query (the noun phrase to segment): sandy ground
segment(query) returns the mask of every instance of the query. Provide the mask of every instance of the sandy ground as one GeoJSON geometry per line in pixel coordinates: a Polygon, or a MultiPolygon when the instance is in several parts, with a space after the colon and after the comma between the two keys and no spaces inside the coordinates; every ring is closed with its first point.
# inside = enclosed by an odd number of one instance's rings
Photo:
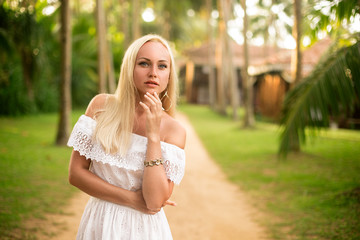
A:
{"type": "MultiPolygon", "coordinates": [[[[251,207],[246,196],[234,185],[228,181],[220,169],[209,156],[188,120],[185,116],[179,114],[178,119],[187,130],[186,157],[186,169],[185,176],[180,185],[175,187],[174,192],[171,199],[177,203],[176,207],[166,207],[165,210],[175,240],[214,240],[218,239],[225,240],[229,239],[244,240],[251,240],[266,239],[265,231],[253,220],[259,213],[251,207]]],[[[39,233],[38,239],[49,239],[60,240],[75,239],[77,229],[83,210],[88,199],[87,195],[80,192],[72,199],[67,208],[63,210],[65,214],[49,216],[48,221],[49,225],[45,232],[39,233]]]]}

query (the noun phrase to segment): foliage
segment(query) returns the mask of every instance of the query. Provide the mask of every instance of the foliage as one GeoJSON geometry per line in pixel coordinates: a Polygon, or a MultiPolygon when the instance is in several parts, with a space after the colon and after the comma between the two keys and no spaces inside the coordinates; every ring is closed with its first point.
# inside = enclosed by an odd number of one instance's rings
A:
{"type": "Polygon", "coordinates": [[[293,13],[293,0],[279,0],[265,1],[259,0],[258,5],[258,11],[262,14],[256,14],[249,16],[249,20],[250,24],[249,30],[252,32],[253,38],[259,37],[263,37],[265,45],[279,44],[278,41],[285,37],[284,34],[291,34],[292,30],[292,27],[289,22],[283,21],[281,17],[286,16],[292,17],[293,13]]]}
{"type": "MultiPolygon", "coordinates": [[[[0,107],[0,115],[20,115],[41,112],[52,112],[58,109],[60,72],[59,11],[61,3],[57,1],[7,1],[0,2],[0,99],[2,103],[0,107]]],[[[72,58],[72,102],[75,107],[81,107],[87,104],[92,97],[97,93],[97,63],[96,31],[93,7],[89,4],[81,4],[77,0],[73,5],[72,32],[73,45],[72,58]]],[[[151,23],[141,22],[143,34],[151,32],[162,34],[164,29],[164,20],[170,23],[169,39],[176,44],[178,49],[185,46],[191,46],[194,42],[198,43],[206,38],[206,17],[203,13],[203,3],[195,1],[170,2],[160,0],[152,2],[146,2],[147,7],[153,7],[157,19],[151,23]],[[189,19],[187,13],[190,8],[196,14],[189,19]],[[194,28],[188,27],[197,26],[194,35],[194,28]],[[195,23],[189,25],[189,20],[195,23]]],[[[108,24],[108,34],[107,38],[112,48],[113,62],[117,77],[119,72],[122,59],[125,49],[124,34],[120,28],[119,17],[125,9],[129,17],[132,13],[132,1],[124,1],[125,7],[119,5],[119,1],[109,0],[104,3],[107,7],[108,24]]],[[[138,11],[140,15],[145,7],[143,2],[138,11]]],[[[131,26],[131,21],[127,21],[129,30],[131,26]]]]}
{"type": "MultiPolygon", "coordinates": [[[[202,141],[212,157],[222,168],[230,180],[236,184],[250,196],[250,200],[263,214],[256,219],[266,226],[271,239],[307,239],[317,239],[321,240],[330,239],[348,240],[360,238],[360,174],[360,135],[357,131],[340,129],[336,131],[326,131],[303,149],[304,153],[289,155],[289,161],[278,161],[276,154],[277,148],[278,125],[257,121],[256,129],[239,129],[239,123],[234,122],[228,117],[220,116],[203,106],[181,105],[180,110],[186,113],[202,141]]],[[[188,159],[188,161],[196,161],[196,159],[188,159]]]]}
{"type": "Polygon", "coordinates": [[[195,44],[205,40],[207,38],[206,31],[206,24],[207,20],[205,14],[201,14],[204,12],[205,3],[200,1],[173,1],[159,0],[155,2],[153,7],[156,15],[156,20],[151,23],[142,23],[143,34],[154,32],[163,35],[164,33],[164,22],[170,22],[169,40],[175,43],[178,48],[182,49],[186,47],[191,47],[195,44]],[[189,16],[187,11],[193,11],[194,15],[189,16]]]}
{"type": "Polygon", "coordinates": [[[94,95],[97,93],[97,54],[95,22],[91,13],[79,13],[73,21],[72,39],[73,43],[72,48],[72,89],[71,87],[73,105],[76,107],[86,106],[94,95]]]}
{"type": "MultiPolygon", "coordinates": [[[[53,112],[58,110],[58,100],[60,75],[60,51],[59,38],[58,9],[50,15],[44,15],[42,12],[48,5],[46,1],[39,1],[35,6],[29,5],[27,9],[31,10],[23,11],[21,7],[11,8],[4,2],[0,7],[0,16],[2,20],[0,24],[0,98],[1,102],[0,111],[0,115],[19,115],[37,112],[53,112]],[[31,77],[33,84],[34,97],[33,102],[27,95],[27,90],[28,86],[25,83],[23,74],[24,70],[19,46],[23,46],[31,55],[34,60],[30,67],[33,73],[31,77]]],[[[97,86],[96,67],[97,55],[94,18],[92,13],[84,12],[80,12],[73,20],[73,26],[72,85],[73,106],[77,107],[86,105],[97,92],[97,86]]],[[[121,56],[116,58],[117,64],[121,58],[123,49],[122,50],[121,45],[114,50],[115,56],[121,56]]],[[[115,42],[119,45],[119,41],[115,42]]]]}
{"type": "Polygon", "coordinates": [[[30,113],[38,111],[50,111],[57,107],[57,103],[56,82],[52,81],[56,73],[55,69],[57,46],[56,42],[52,41],[52,28],[54,20],[49,17],[36,20],[36,12],[31,4],[26,8],[10,8],[4,3],[0,5],[0,17],[2,20],[0,26],[1,37],[0,70],[0,97],[3,103],[0,110],[0,115],[16,115],[30,113]],[[39,66],[52,62],[49,67],[41,69],[39,66]],[[24,79],[28,77],[28,84],[24,79]],[[49,50],[53,55],[48,54],[49,50]]]}
{"type": "Polygon", "coordinates": [[[33,111],[32,107],[29,103],[21,76],[21,71],[20,64],[14,64],[19,61],[13,59],[1,65],[0,84],[0,115],[20,115],[24,113],[28,113],[33,111]]]}
{"type": "Polygon", "coordinates": [[[316,42],[320,34],[325,32],[333,36],[338,37],[342,35],[344,39],[348,37],[350,31],[349,26],[354,20],[356,16],[359,16],[360,4],[358,1],[352,0],[340,0],[336,1],[325,0],[321,1],[310,1],[310,2],[305,9],[304,14],[306,17],[304,18],[305,24],[305,30],[304,35],[309,36],[312,42],[316,42]]]}
{"type": "Polygon", "coordinates": [[[359,105],[360,87],[360,40],[354,44],[337,49],[331,49],[329,54],[323,57],[310,75],[288,93],[284,102],[283,117],[281,122],[284,126],[281,136],[281,140],[279,152],[284,157],[291,149],[291,143],[300,141],[304,143],[306,138],[305,127],[317,128],[328,127],[331,117],[335,121],[341,114],[350,113],[354,110],[354,107],[359,105]]]}
{"type": "MultiPolygon", "coordinates": [[[[40,114],[20,118],[4,117],[0,119],[0,220],[0,239],[34,239],[30,237],[42,228],[41,224],[35,229],[30,229],[24,224],[30,220],[47,221],[44,218],[46,213],[60,213],[60,209],[65,205],[75,189],[68,184],[67,178],[68,170],[68,164],[71,152],[70,148],[55,146],[53,140],[56,134],[57,114],[40,114]]],[[[81,112],[77,112],[73,114],[73,119],[77,119],[81,112]]]]}

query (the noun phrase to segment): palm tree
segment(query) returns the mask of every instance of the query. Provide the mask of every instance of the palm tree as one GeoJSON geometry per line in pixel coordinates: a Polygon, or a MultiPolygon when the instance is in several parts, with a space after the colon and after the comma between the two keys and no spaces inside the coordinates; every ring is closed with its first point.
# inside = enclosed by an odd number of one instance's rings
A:
{"type": "Polygon", "coordinates": [[[227,57],[225,54],[225,41],[227,33],[227,29],[226,24],[224,17],[224,13],[225,13],[223,4],[223,0],[218,0],[219,16],[218,29],[219,39],[216,45],[216,54],[217,76],[217,87],[216,85],[217,92],[217,96],[216,101],[217,99],[216,108],[217,112],[223,115],[226,115],[226,78],[225,73],[226,61],[227,57]]]}
{"type": "MultiPolygon", "coordinates": [[[[239,116],[238,117],[239,98],[238,83],[236,75],[236,70],[234,66],[233,47],[232,41],[230,36],[227,33],[225,36],[225,50],[224,48],[226,59],[225,58],[226,62],[225,70],[226,72],[225,77],[228,79],[229,83],[230,96],[231,96],[230,100],[232,109],[232,116],[234,121],[237,121],[239,116]]],[[[224,13],[225,22],[229,21],[232,14],[233,5],[233,1],[231,0],[226,0],[228,1],[223,1],[224,7],[224,13]]]]}
{"type": "Polygon", "coordinates": [[[248,44],[247,37],[248,23],[246,7],[246,0],[241,0],[242,7],[244,11],[243,31],[244,41],[243,48],[244,46],[244,66],[242,70],[242,76],[243,80],[244,92],[245,97],[244,98],[245,114],[243,122],[244,127],[253,127],[255,124],[255,122],[253,104],[253,85],[248,75],[249,56],[248,51],[248,44]]]}
{"type": "MultiPolygon", "coordinates": [[[[349,42],[356,40],[356,43],[348,46],[339,46],[336,42],[322,58],[310,75],[297,85],[288,93],[284,102],[283,111],[283,117],[281,121],[283,128],[281,135],[279,150],[279,154],[284,157],[291,151],[294,143],[305,143],[306,139],[305,128],[308,127],[314,129],[322,127],[328,127],[330,118],[338,116],[342,112],[352,112],[356,105],[359,105],[360,89],[360,33],[354,36],[348,37],[349,42]]],[[[328,15],[327,23],[337,24],[345,19],[349,20],[358,13],[360,6],[360,2],[348,1],[344,0],[332,5],[331,11],[337,18],[332,23],[331,19],[333,16],[328,15]],[[345,9],[351,10],[346,13],[342,12],[345,9]]],[[[322,30],[320,27],[315,30],[322,30]]]]}
{"type": "Polygon", "coordinates": [[[140,15],[140,4],[139,0],[133,0],[132,3],[132,39],[134,40],[140,37],[141,36],[141,32],[140,15]]]}
{"type": "Polygon", "coordinates": [[[279,152],[283,157],[291,150],[291,143],[295,141],[303,143],[306,141],[305,127],[318,128],[329,126],[329,118],[338,116],[344,112],[351,112],[356,104],[359,104],[360,88],[360,39],[356,43],[350,46],[344,47],[336,51],[332,51],[325,57],[320,62],[310,75],[292,89],[287,96],[284,103],[284,116],[281,122],[284,127],[281,136],[281,142],[279,152]]]}
{"type": "Polygon", "coordinates": [[[325,32],[331,36],[348,35],[348,31],[344,27],[343,23],[344,19],[347,23],[351,22],[353,17],[357,14],[359,14],[360,6],[360,1],[350,1],[344,0],[336,1],[324,0],[320,2],[312,0],[307,0],[307,4],[304,4],[304,14],[308,17],[303,18],[304,24],[304,35],[310,38],[312,43],[317,41],[318,33],[325,32]],[[327,6],[327,10],[324,12],[320,5],[327,6]]]}
{"type": "Polygon", "coordinates": [[[294,0],[294,24],[292,33],[296,43],[296,46],[293,52],[292,58],[291,60],[291,64],[292,84],[295,85],[299,83],[301,79],[302,63],[301,46],[301,42],[302,34],[301,27],[302,29],[301,21],[302,17],[301,10],[302,3],[300,2],[303,0],[294,0]]]}
{"type": "Polygon", "coordinates": [[[61,76],[60,99],[60,108],[58,130],[56,140],[56,144],[61,145],[65,145],[70,135],[71,105],[71,54],[72,50],[71,47],[72,43],[71,32],[71,21],[70,0],[62,0],[61,5],[61,30],[60,34],[61,44],[61,76]]]}
{"type": "Polygon", "coordinates": [[[103,93],[107,92],[106,83],[106,55],[107,57],[106,48],[106,32],[105,13],[102,0],[96,0],[96,25],[97,30],[96,32],[97,34],[98,48],[98,91],[99,93],[103,93]]]}
{"type": "Polygon", "coordinates": [[[209,46],[210,46],[208,51],[209,67],[209,75],[208,73],[209,79],[208,78],[209,86],[209,102],[210,106],[214,111],[215,109],[216,95],[216,88],[215,90],[216,80],[215,76],[214,61],[213,63],[214,57],[213,50],[211,46],[214,46],[215,43],[213,33],[213,28],[211,25],[212,0],[206,0],[206,4],[208,23],[207,22],[208,38],[209,46]]]}
{"type": "Polygon", "coordinates": [[[120,8],[121,6],[120,17],[120,31],[123,33],[124,37],[124,48],[126,49],[130,43],[129,30],[129,12],[128,14],[129,8],[129,4],[128,0],[119,0],[120,8]]]}
{"type": "Polygon", "coordinates": [[[270,46],[277,48],[277,44],[279,39],[281,38],[281,34],[279,34],[280,29],[285,29],[287,33],[291,34],[291,27],[288,22],[282,21],[280,16],[287,16],[290,18],[293,12],[293,0],[278,0],[264,1],[260,0],[257,6],[258,10],[261,11],[261,14],[257,14],[249,17],[249,25],[254,38],[258,37],[262,37],[264,40],[264,56],[267,57],[269,53],[268,51],[270,46]]]}
{"type": "Polygon", "coordinates": [[[111,38],[107,33],[107,27],[109,20],[108,22],[107,16],[109,16],[110,10],[113,6],[111,2],[104,12],[105,17],[104,18],[104,27],[105,43],[106,47],[105,56],[105,63],[106,67],[107,83],[108,91],[111,93],[115,92],[116,87],[115,80],[115,74],[113,61],[112,44],[111,38]]]}

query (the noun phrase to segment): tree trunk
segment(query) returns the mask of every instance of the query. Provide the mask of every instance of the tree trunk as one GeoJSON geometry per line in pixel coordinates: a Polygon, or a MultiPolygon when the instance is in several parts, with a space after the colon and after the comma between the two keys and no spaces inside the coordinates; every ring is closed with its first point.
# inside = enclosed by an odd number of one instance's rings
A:
{"type": "Polygon", "coordinates": [[[134,40],[138,39],[141,35],[140,20],[139,22],[140,16],[140,9],[139,0],[133,0],[132,13],[132,32],[133,40],[134,40]]]}
{"type": "MultiPolygon", "coordinates": [[[[227,24],[226,24],[225,33],[225,37],[224,42],[225,46],[224,51],[224,61],[223,68],[225,72],[224,77],[228,80],[231,99],[230,98],[232,108],[233,120],[237,121],[238,119],[238,103],[239,105],[238,97],[239,99],[238,86],[237,81],[236,74],[233,62],[233,54],[232,41],[228,33],[227,28],[227,24]]],[[[229,21],[231,13],[232,7],[232,0],[225,0],[227,1],[222,1],[223,5],[224,13],[224,22],[227,23],[229,21]]]]}
{"type": "Polygon", "coordinates": [[[212,5],[212,1],[210,0],[206,0],[206,5],[208,17],[208,25],[207,23],[208,31],[208,41],[209,45],[208,54],[208,60],[209,60],[208,64],[209,70],[208,74],[209,94],[209,101],[210,107],[214,110],[215,110],[216,96],[216,82],[214,65],[214,51],[213,46],[215,46],[215,43],[213,35],[213,28],[210,21],[211,19],[212,5]]]}
{"type": "Polygon", "coordinates": [[[301,0],[294,0],[294,19],[293,36],[295,40],[296,43],[296,47],[294,51],[293,51],[291,63],[291,72],[293,82],[292,85],[293,87],[301,81],[302,64],[301,47],[302,30],[301,32],[301,0]]]}
{"type": "Polygon", "coordinates": [[[20,47],[20,51],[22,67],[22,73],[27,92],[27,95],[30,102],[34,103],[35,99],[34,98],[33,79],[34,65],[34,59],[32,55],[32,51],[27,50],[26,47],[22,46],[24,47],[20,47]]]}
{"type": "Polygon", "coordinates": [[[251,80],[248,75],[249,56],[248,51],[247,33],[248,27],[248,23],[246,7],[246,0],[242,0],[241,2],[244,10],[244,19],[243,23],[244,25],[243,29],[244,43],[243,45],[244,49],[244,66],[241,72],[242,72],[243,83],[244,91],[244,105],[245,109],[244,124],[243,122],[244,127],[249,128],[254,127],[255,123],[253,101],[253,85],[251,80]]]}
{"type": "MultiPolygon", "coordinates": [[[[292,87],[299,83],[301,80],[302,63],[301,48],[300,49],[302,33],[301,28],[301,0],[294,0],[294,19],[293,36],[295,40],[296,44],[296,48],[293,52],[291,62],[291,74],[293,82],[292,83],[292,87]]],[[[290,150],[296,152],[300,151],[300,147],[299,138],[298,135],[296,139],[295,137],[290,143],[290,150]]]]}
{"type": "Polygon", "coordinates": [[[99,93],[103,93],[107,92],[106,85],[106,55],[107,57],[106,48],[106,33],[105,14],[103,6],[103,1],[101,0],[96,0],[96,13],[97,37],[98,45],[97,43],[98,49],[98,78],[99,76],[98,83],[98,91],[99,93]]]}
{"type": "Polygon", "coordinates": [[[224,51],[225,45],[224,47],[225,40],[226,28],[226,24],[224,20],[224,11],[222,5],[222,0],[218,0],[219,16],[219,24],[218,22],[219,30],[219,40],[216,47],[216,54],[217,76],[217,104],[216,108],[219,113],[223,115],[226,115],[226,103],[225,84],[226,78],[225,80],[224,74],[225,58],[224,51]]]}
{"type": "Polygon", "coordinates": [[[71,64],[72,45],[71,32],[71,19],[70,0],[61,0],[61,29],[60,33],[61,47],[61,71],[60,94],[60,108],[58,130],[56,140],[56,145],[65,145],[67,142],[70,134],[71,118],[71,71],[72,73],[71,64]]]}
{"type": "Polygon", "coordinates": [[[115,81],[116,81],[115,77],[113,61],[113,57],[111,43],[110,41],[107,41],[107,51],[106,66],[108,81],[108,88],[110,93],[114,93],[116,89],[116,86],[115,81]]]}
{"type": "MultiPolygon", "coordinates": [[[[161,33],[164,38],[168,40],[169,40],[171,36],[170,37],[171,25],[171,19],[170,12],[168,10],[164,10],[163,15],[163,20],[162,33],[161,33]]],[[[171,4],[170,0],[168,4],[171,4]]]]}
{"type": "Polygon", "coordinates": [[[121,17],[120,31],[123,33],[124,37],[123,46],[124,44],[124,49],[128,49],[127,48],[130,42],[129,29],[129,25],[128,21],[129,15],[128,10],[129,12],[129,4],[128,0],[119,0],[119,1],[121,9],[120,19],[121,17]]]}
{"type": "MultiPolygon", "coordinates": [[[[114,93],[116,88],[116,86],[115,81],[116,83],[114,68],[113,60],[112,45],[112,39],[110,36],[108,40],[108,38],[105,38],[106,46],[106,51],[105,62],[106,66],[107,84],[107,88],[110,93],[114,93]]],[[[105,14],[104,20],[105,18],[105,28],[104,33],[105,31],[105,36],[107,36],[107,24],[109,21],[107,18],[108,15],[109,17],[109,7],[111,10],[112,6],[111,4],[104,12],[105,14]]]]}
{"type": "Polygon", "coordinates": [[[185,87],[186,101],[190,103],[195,102],[195,99],[193,99],[193,91],[192,87],[193,85],[194,73],[195,67],[193,62],[189,61],[187,61],[186,66],[185,87]]]}

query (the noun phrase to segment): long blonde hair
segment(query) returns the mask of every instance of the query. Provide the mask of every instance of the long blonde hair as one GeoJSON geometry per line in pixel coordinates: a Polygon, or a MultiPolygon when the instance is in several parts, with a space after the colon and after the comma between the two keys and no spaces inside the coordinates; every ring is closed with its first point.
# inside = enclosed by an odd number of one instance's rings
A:
{"type": "Polygon", "coordinates": [[[120,75],[117,88],[114,95],[109,95],[106,101],[105,107],[96,114],[97,125],[94,134],[95,140],[99,142],[107,153],[117,153],[124,155],[128,150],[134,125],[136,98],[139,95],[134,83],[133,73],[136,59],[139,49],[147,42],[161,42],[167,49],[171,58],[169,81],[166,89],[161,93],[159,95],[162,100],[163,109],[166,109],[168,114],[172,116],[174,115],[177,95],[177,83],[178,81],[175,66],[174,58],[170,47],[166,40],[160,36],[151,34],[142,37],[134,41],[129,47],[125,53],[121,67],[120,75]],[[167,91],[167,96],[163,97],[167,91]]]}

